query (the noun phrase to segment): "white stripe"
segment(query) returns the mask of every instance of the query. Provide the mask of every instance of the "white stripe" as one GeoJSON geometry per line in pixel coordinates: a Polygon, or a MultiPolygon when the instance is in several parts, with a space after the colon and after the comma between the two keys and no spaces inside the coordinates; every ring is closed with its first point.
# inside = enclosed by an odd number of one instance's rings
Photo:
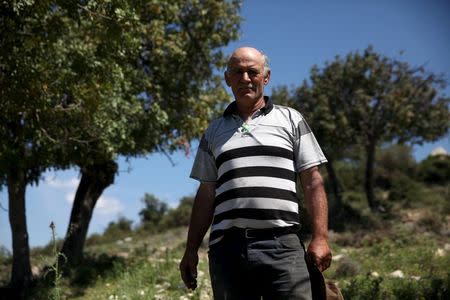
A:
{"type": "Polygon", "coordinates": [[[245,187],[261,187],[276,188],[296,192],[296,186],[295,182],[290,180],[273,177],[259,176],[252,177],[241,177],[229,180],[221,185],[216,191],[216,196],[217,196],[226,191],[231,189],[245,187]]]}
{"type": "Polygon", "coordinates": [[[220,213],[234,209],[248,208],[265,209],[274,209],[288,211],[298,213],[298,203],[286,200],[282,200],[273,198],[246,198],[237,198],[226,201],[218,205],[215,209],[214,215],[220,214],[220,213]]]}
{"type": "Polygon", "coordinates": [[[219,237],[213,240],[212,239],[209,243],[209,247],[210,246],[218,242],[223,239],[223,235],[219,237]]]}
{"type": "Polygon", "coordinates": [[[215,157],[218,157],[222,153],[231,150],[245,147],[258,146],[272,146],[282,148],[287,150],[292,151],[293,145],[287,141],[284,144],[282,139],[278,139],[271,136],[267,136],[267,138],[262,138],[264,137],[258,135],[258,140],[251,136],[252,135],[248,135],[244,137],[234,137],[222,144],[217,148],[213,150],[215,157]]]}
{"type": "Polygon", "coordinates": [[[260,220],[241,218],[235,219],[226,219],[217,224],[213,225],[211,231],[212,232],[216,230],[222,230],[227,229],[232,227],[247,228],[259,229],[263,228],[282,227],[291,226],[289,225],[298,224],[298,222],[291,221],[289,222],[277,219],[271,220],[260,220]]]}
{"type": "Polygon", "coordinates": [[[234,159],[229,160],[223,163],[218,170],[218,175],[219,177],[226,172],[235,168],[252,167],[271,167],[282,168],[287,169],[293,171],[295,170],[294,166],[294,162],[292,160],[281,157],[273,156],[250,156],[248,157],[242,157],[234,159]]]}

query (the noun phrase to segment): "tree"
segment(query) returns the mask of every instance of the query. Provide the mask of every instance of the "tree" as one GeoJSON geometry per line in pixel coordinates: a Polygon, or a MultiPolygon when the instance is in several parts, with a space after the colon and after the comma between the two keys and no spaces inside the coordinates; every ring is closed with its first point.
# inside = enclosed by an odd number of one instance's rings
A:
{"type": "Polygon", "coordinates": [[[166,203],[160,200],[153,195],[145,193],[144,198],[143,196],[142,201],[145,207],[139,212],[140,217],[142,222],[144,226],[155,227],[160,223],[164,215],[168,211],[168,207],[166,203]]]}
{"type": "MultiPolygon", "coordinates": [[[[326,167],[332,190],[334,197],[334,205],[332,205],[332,210],[338,210],[342,208],[342,194],[344,190],[343,186],[339,179],[335,166],[335,162],[345,156],[351,134],[351,130],[339,130],[347,127],[346,120],[337,112],[335,107],[331,106],[325,97],[316,97],[310,85],[305,80],[302,85],[290,91],[286,86],[275,87],[272,92],[272,99],[277,103],[290,106],[300,111],[304,116],[311,127],[320,144],[325,156],[328,161],[326,167]]],[[[315,72],[315,67],[312,72],[315,72]]]]}
{"type": "Polygon", "coordinates": [[[387,142],[395,142],[415,144],[436,140],[447,132],[449,127],[449,106],[450,98],[444,96],[441,91],[446,87],[447,83],[441,76],[428,72],[422,67],[411,67],[408,63],[386,57],[376,52],[370,45],[362,54],[358,52],[348,54],[344,60],[338,56],[331,62],[327,62],[322,70],[315,66],[311,70],[311,87],[304,83],[295,99],[299,104],[307,103],[317,116],[322,115],[324,133],[322,138],[328,146],[335,144],[331,151],[343,145],[359,145],[365,149],[365,190],[369,206],[373,210],[377,210],[379,205],[374,193],[374,165],[377,146],[387,142]]]}
{"type": "Polygon", "coordinates": [[[239,3],[210,1],[158,1],[150,3],[146,1],[17,1],[1,3],[0,96],[1,123],[0,170],[2,182],[8,187],[10,220],[13,236],[13,265],[11,285],[20,289],[27,286],[31,279],[28,238],[25,214],[25,191],[28,184],[37,183],[42,172],[51,168],[58,169],[79,166],[82,177],[76,195],[64,249],[75,262],[80,256],[95,203],[105,188],[112,184],[117,167],[115,160],[119,153],[128,156],[145,155],[154,151],[170,151],[182,147],[202,129],[218,104],[225,100],[225,94],[212,70],[224,63],[220,47],[237,37],[239,3]]]}
{"type": "Polygon", "coordinates": [[[194,200],[194,198],[190,196],[185,196],[180,199],[179,205],[175,209],[171,209],[166,213],[161,221],[161,228],[171,228],[183,226],[189,226],[190,218],[194,200]]]}
{"type": "MultiPolygon", "coordinates": [[[[125,122],[119,125],[114,121],[108,126],[104,126],[105,130],[117,128],[119,132],[113,132],[106,146],[114,149],[113,153],[128,156],[140,156],[157,151],[170,152],[176,149],[182,148],[188,151],[190,140],[199,136],[205,129],[208,121],[228,98],[222,86],[220,77],[214,74],[214,69],[225,65],[221,47],[236,38],[240,19],[237,14],[239,1],[185,1],[179,0],[168,3],[162,1],[147,5],[146,1],[137,11],[142,27],[142,33],[140,53],[136,58],[134,68],[145,72],[142,77],[134,77],[140,89],[130,96],[138,97],[143,114],[132,114],[129,118],[121,114],[119,118],[125,122]]],[[[82,182],[84,176],[83,169],[90,173],[100,172],[109,180],[102,182],[97,181],[98,176],[86,176],[86,185],[97,191],[91,195],[84,193],[88,188],[77,191],[71,218],[62,252],[66,255],[70,264],[77,264],[81,259],[88,226],[96,201],[103,190],[113,182],[115,171],[112,155],[99,156],[106,148],[91,145],[84,157],[95,157],[101,164],[88,165],[85,161],[81,161],[82,182]]]]}
{"type": "Polygon", "coordinates": [[[416,178],[417,164],[412,153],[412,147],[404,144],[392,144],[377,150],[375,169],[376,174],[375,179],[376,186],[379,186],[385,189],[390,189],[395,178],[401,176],[406,176],[412,178],[416,178]]]}

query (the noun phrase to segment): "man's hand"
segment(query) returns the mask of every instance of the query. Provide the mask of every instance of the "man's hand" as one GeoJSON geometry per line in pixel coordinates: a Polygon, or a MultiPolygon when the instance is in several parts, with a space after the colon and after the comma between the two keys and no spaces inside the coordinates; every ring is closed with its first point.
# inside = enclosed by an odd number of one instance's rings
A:
{"type": "Polygon", "coordinates": [[[327,269],[331,265],[332,256],[330,248],[326,239],[318,238],[313,238],[310,243],[308,247],[307,254],[315,265],[316,265],[321,272],[327,269]]]}
{"type": "Polygon", "coordinates": [[[216,182],[211,183],[201,183],[196,195],[193,206],[191,215],[185,252],[179,266],[182,279],[187,288],[194,290],[197,286],[197,267],[199,259],[198,254],[198,250],[203,239],[213,219],[215,192],[216,182]]]}
{"type": "Polygon", "coordinates": [[[186,250],[180,263],[179,267],[182,279],[187,288],[194,290],[196,289],[197,285],[197,267],[199,259],[198,257],[198,253],[193,251],[190,251],[186,250]]]}

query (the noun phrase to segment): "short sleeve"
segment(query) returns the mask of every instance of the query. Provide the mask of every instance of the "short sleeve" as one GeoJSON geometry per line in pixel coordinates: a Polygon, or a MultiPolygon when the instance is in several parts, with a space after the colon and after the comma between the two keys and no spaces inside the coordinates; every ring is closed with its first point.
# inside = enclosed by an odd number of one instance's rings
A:
{"type": "Polygon", "coordinates": [[[299,113],[300,119],[295,121],[297,123],[294,129],[294,152],[295,164],[296,172],[300,172],[304,170],[327,162],[327,160],[314,135],[306,121],[299,113]]]}
{"type": "Polygon", "coordinates": [[[217,181],[217,170],[213,154],[211,150],[211,146],[206,134],[204,134],[201,139],[199,145],[198,149],[191,172],[190,177],[197,180],[201,182],[213,182],[217,181]]]}

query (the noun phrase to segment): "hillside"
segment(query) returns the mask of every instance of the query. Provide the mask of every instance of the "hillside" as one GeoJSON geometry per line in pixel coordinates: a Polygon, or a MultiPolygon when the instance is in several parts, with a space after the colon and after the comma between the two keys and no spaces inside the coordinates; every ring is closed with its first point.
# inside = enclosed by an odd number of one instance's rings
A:
{"type": "MultiPolygon", "coordinates": [[[[438,221],[440,215],[426,208],[404,209],[388,216],[368,217],[371,228],[365,226],[355,226],[350,230],[339,232],[329,231],[333,252],[333,265],[325,273],[326,278],[337,282],[347,299],[449,299],[450,279],[450,242],[448,238],[450,230],[450,215],[445,215],[445,222],[438,221]]],[[[178,273],[178,265],[184,246],[187,227],[181,227],[152,234],[140,231],[130,232],[126,235],[118,233],[115,238],[101,241],[101,237],[93,235],[88,242],[86,262],[75,271],[62,278],[56,289],[53,284],[55,274],[42,269],[52,261],[50,248],[33,250],[32,258],[33,272],[40,278],[31,299],[107,299],[212,299],[207,264],[207,248],[204,244],[200,251],[200,259],[198,289],[193,292],[184,288],[178,273]],[[59,296],[55,295],[55,290],[62,292],[59,296]]],[[[8,260],[2,260],[1,273],[3,283],[8,279],[8,260]]]]}

